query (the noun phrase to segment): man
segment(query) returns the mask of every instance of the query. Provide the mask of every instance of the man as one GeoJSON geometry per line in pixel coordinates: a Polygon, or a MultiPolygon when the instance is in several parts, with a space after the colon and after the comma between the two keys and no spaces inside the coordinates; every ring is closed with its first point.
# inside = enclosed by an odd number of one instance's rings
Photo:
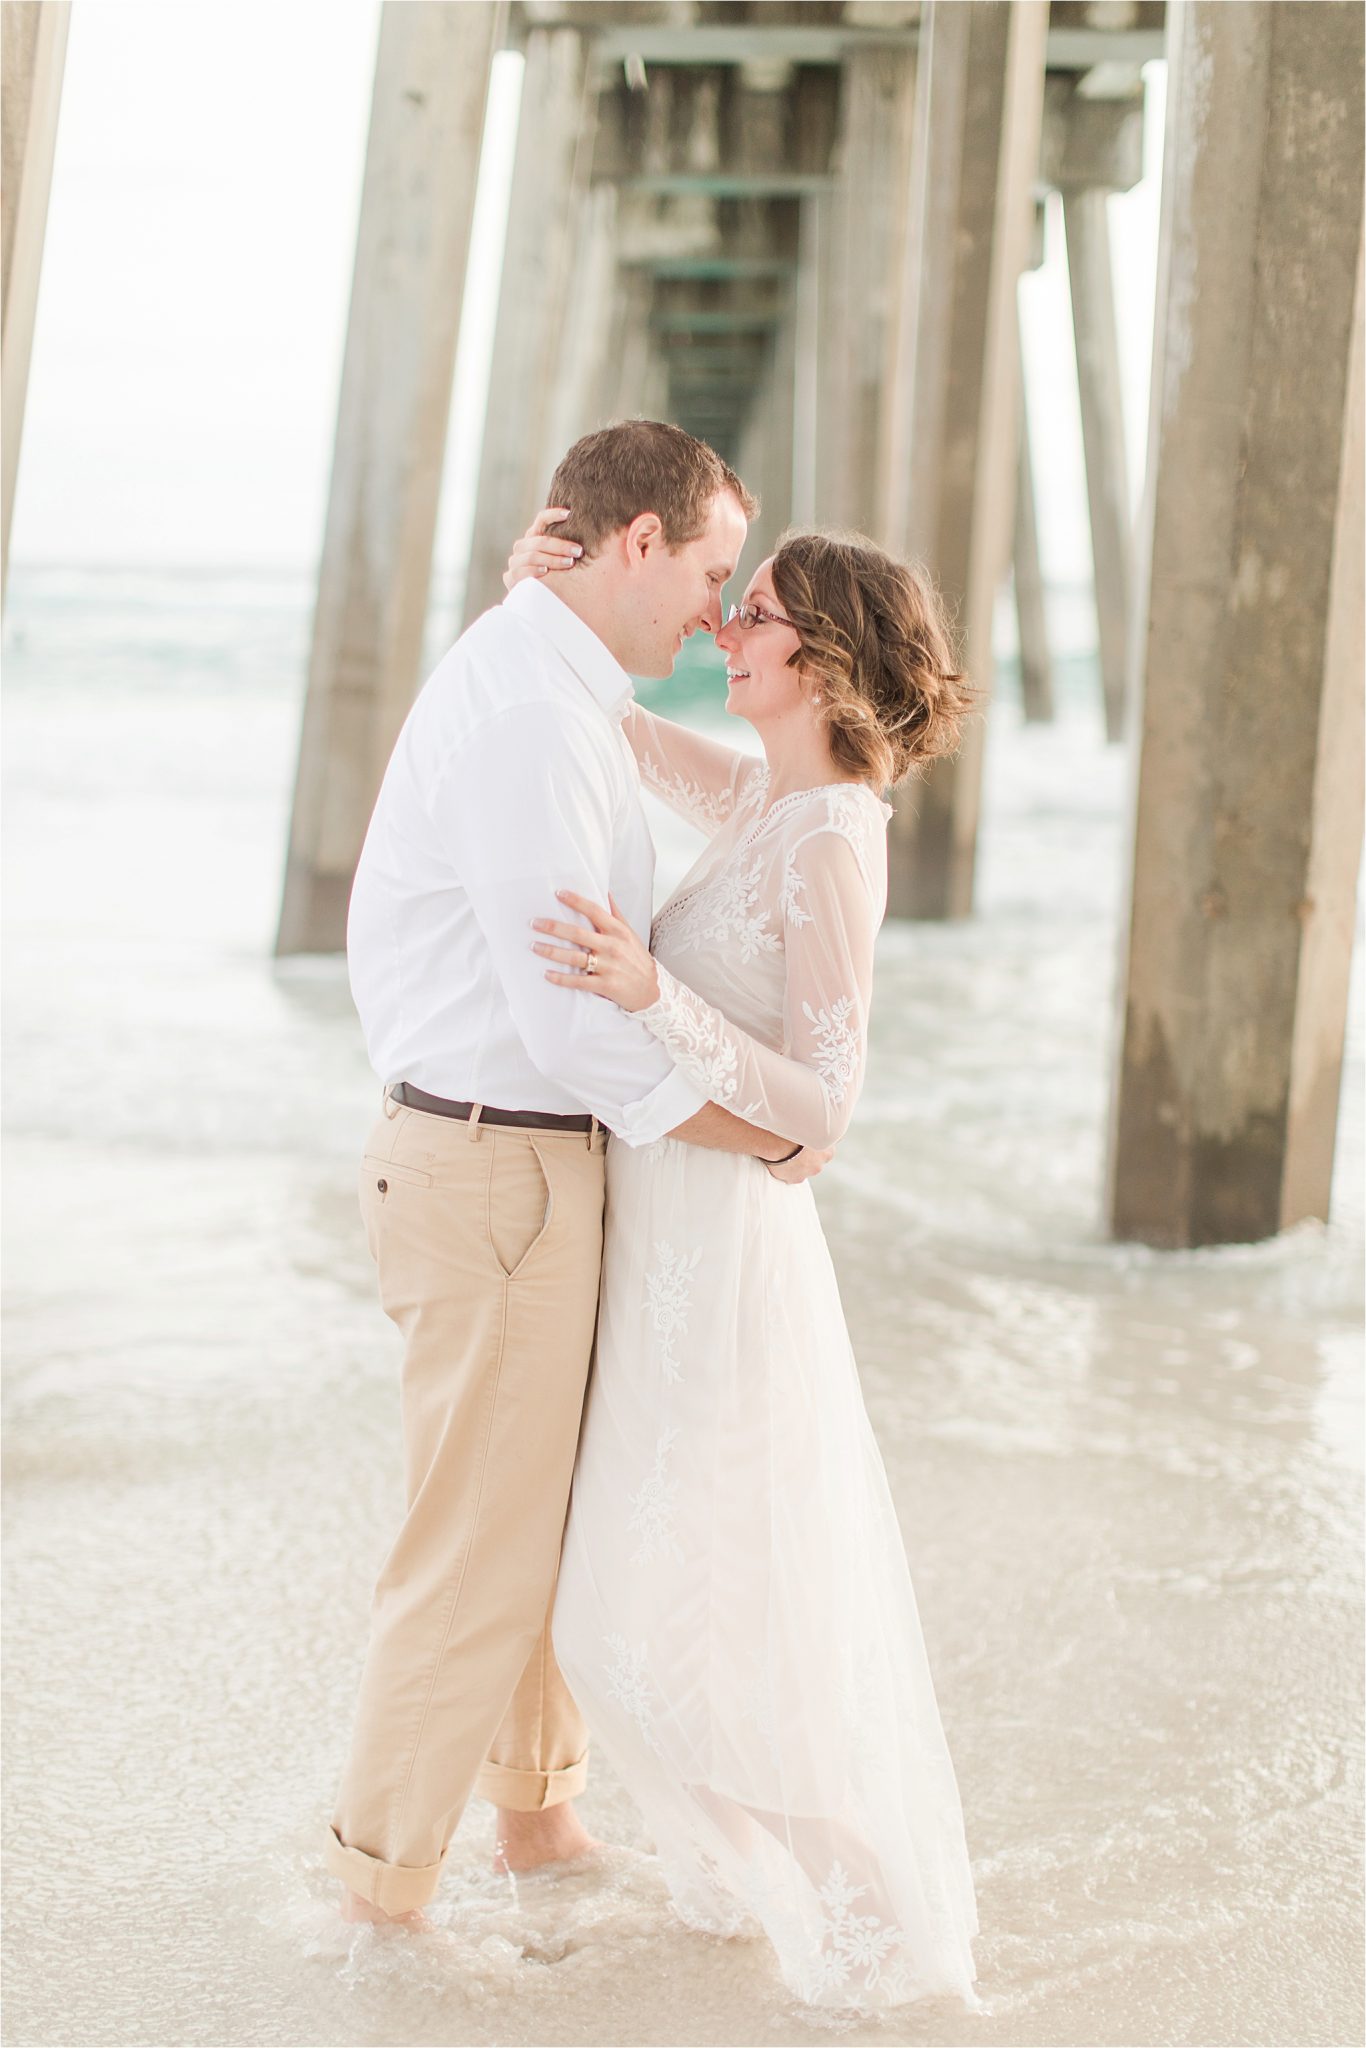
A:
{"type": "Polygon", "coordinates": [[[619,726],[635,674],[665,677],[689,634],[719,629],[721,589],[734,571],[755,504],[736,475],[708,447],[668,424],[635,420],[585,437],[568,452],[550,487],[584,556],[553,588],[530,579],[467,630],[429,678],[398,737],[358,866],[347,933],[352,989],[385,1099],[361,1167],[362,1207],[383,1305],[404,1335],[402,1409],[407,1515],[378,1580],[353,1740],[326,1850],[350,1919],[420,1918],[471,1792],[495,1802],[499,1861],[520,1871],[591,1847],[571,1804],[587,1778],[587,1732],[553,1660],[549,1619],[594,1329],[601,1258],[605,1127],[628,1146],[670,1137],[779,1162],[793,1147],[704,1100],[631,1016],[547,983],[530,927],[565,887],[616,905],[648,942],[654,864],[634,760],[619,726]]]}

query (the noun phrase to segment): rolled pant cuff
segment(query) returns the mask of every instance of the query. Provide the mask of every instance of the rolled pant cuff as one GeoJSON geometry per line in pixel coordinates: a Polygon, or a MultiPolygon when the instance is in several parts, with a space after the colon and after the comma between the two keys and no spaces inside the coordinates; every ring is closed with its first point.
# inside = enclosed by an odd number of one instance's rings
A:
{"type": "Polygon", "coordinates": [[[532,1812],[550,1808],[580,1795],[586,1787],[588,1776],[588,1757],[586,1753],[573,1764],[549,1773],[525,1771],[490,1762],[482,1766],[475,1789],[478,1796],[506,1810],[532,1812]]]}
{"type": "Polygon", "coordinates": [[[343,1844],[334,1827],[330,1828],[324,1850],[324,1864],[329,1874],[341,1880],[349,1889],[390,1915],[411,1911],[428,1903],[436,1895],[445,1858],[426,1867],[393,1865],[343,1844]]]}

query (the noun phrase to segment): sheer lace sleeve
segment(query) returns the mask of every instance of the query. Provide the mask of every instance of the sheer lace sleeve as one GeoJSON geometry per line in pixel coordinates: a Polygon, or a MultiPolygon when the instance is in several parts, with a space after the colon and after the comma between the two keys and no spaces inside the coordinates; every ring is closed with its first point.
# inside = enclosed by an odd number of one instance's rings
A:
{"type": "Polygon", "coordinates": [[[781,867],[780,902],[786,933],[782,1050],[776,1050],[743,1031],[658,964],[659,1001],[635,1015],[659,1038],[685,1076],[709,1097],[741,1117],[808,1145],[833,1146],[846,1131],[863,1079],[874,942],[881,913],[866,860],[847,833],[822,827],[790,848],[781,867]]]}
{"type": "Polygon", "coordinates": [[[713,833],[732,815],[751,775],[763,772],[764,762],[631,702],[622,725],[638,763],[644,784],[677,812],[704,832],[713,833]]]}

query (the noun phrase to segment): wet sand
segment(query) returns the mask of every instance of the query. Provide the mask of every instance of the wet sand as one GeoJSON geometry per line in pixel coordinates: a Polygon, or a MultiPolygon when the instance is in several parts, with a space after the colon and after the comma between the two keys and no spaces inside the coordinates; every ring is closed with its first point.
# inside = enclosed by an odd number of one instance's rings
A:
{"type": "Polygon", "coordinates": [[[590,1869],[513,1885],[487,1875],[491,1812],[473,1806],[458,1835],[430,1937],[342,1927],[317,1856],[355,1697],[370,1586],[400,1506],[394,1337],[376,1308],[354,1201],[354,1153],[375,1099],[337,962],[273,969],[266,958],[292,758],[293,702],[203,666],[199,690],[179,694],[44,661],[41,621],[17,654],[9,726],[6,1552],[7,2038],[10,2044],[803,2043],[817,2037],[908,2043],[1344,2043],[1361,2041],[1360,1042],[1347,1080],[1335,1221],[1259,1246],[1171,1256],[1105,1243],[1099,1215],[1118,866],[1119,765],[1079,711],[1051,736],[997,719],[980,917],[969,927],[887,929],[880,944],[871,1074],[854,1131],[817,1188],[872,1412],[904,1526],[979,1883],[979,2012],[939,2003],[848,2026],[793,2006],[759,1942],[712,1942],[673,1926],[628,1798],[602,1766],[582,1809],[610,1850],[590,1869]]]}

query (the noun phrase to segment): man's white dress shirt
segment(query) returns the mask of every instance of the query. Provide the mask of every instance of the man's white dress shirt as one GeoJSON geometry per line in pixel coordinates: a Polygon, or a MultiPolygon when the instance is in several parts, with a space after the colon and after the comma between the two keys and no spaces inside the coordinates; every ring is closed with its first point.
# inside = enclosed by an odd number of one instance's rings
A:
{"type": "Polygon", "coordinates": [[[610,894],[647,945],[651,926],[654,851],[641,804],[638,770],[620,722],[633,693],[631,680],[592,630],[538,580],[527,579],[468,629],[433,671],[407,717],[386,772],[359,862],[350,904],[347,945],[351,986],[372,1065],[387,1085],[405,1080],[434,1095],[506,1108],[573,1114],[589,1110],[629,1145],[651,1143],[695,1113],[706,1099],[678,1070],[648,1030],[607,999],[545,981],[546,959],[533,951],[535,916],[578,921],[554,892],[570,888],[605,906],[610,894]]]}

